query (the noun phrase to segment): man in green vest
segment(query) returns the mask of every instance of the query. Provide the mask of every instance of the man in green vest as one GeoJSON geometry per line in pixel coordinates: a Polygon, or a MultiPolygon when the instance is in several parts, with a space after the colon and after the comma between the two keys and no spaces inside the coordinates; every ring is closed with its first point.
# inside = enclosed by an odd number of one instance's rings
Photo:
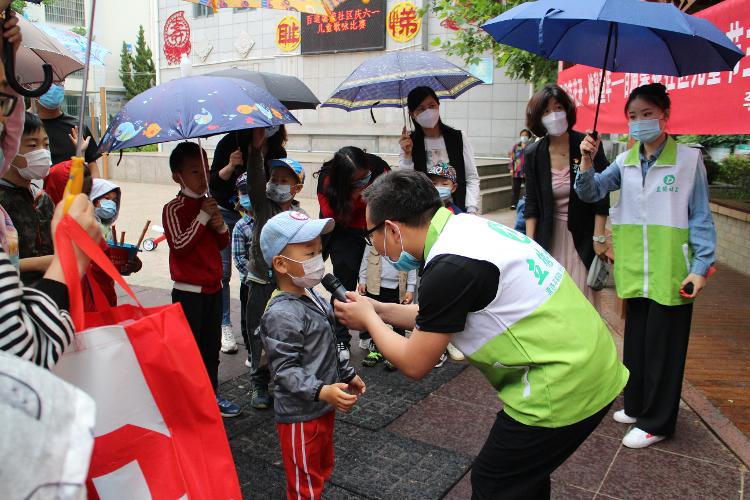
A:
{"type": "Polygon", "coordinates": [[[530,238],[502,225],[473,215],[454,215],[443,207],[439,195],[427,177],[416,171],[400,171],[378,178],[363,195],[367,203],[367,240],[401,272],[424,267],[419,288],[419,305],[382,304],[349,292],[349,303],[335,302],[336,317],[351,329],[368,330],[384,356],[409,377],[419,379],[427,375],[451,341],[488,380],[504,404],[471,472],[474,499],[517,498],[549,498],[551,473],[571,455],[600,422],[626,383],[629,371],[620,363],[609,329],[560,264],[530,238]],[[395,334],[386,324],[413,330],[408,339],[395,334]]]}

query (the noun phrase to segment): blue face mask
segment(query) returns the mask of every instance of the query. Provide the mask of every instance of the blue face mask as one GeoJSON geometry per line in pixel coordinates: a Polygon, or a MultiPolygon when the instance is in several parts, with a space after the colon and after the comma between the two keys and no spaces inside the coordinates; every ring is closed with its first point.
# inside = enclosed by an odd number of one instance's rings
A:
{"type": "Polygon", "coordinates": [[[384,245],[385,257],[390,264],[399,272],[409,272],[418,269],[421,265],[421,261],[416,258],[408,252],[404,250],[400,230],[397,225],[396,227],[399,232],[399,236],[401,240],[401,245],[402,249],[398,261],[393,261],[387,254],[387,237],[384,241],[384,245]]]}
{"type": "Polygon", "coordinates": [[[358,180],[353,182],[352,185],[355,189],[361,188],[366,186],[370,183],[371,177],[371,173],[368,173],[366,176],[358,180]]]}
{"type": "Polygon", "coordinates": [[[629,123],[629,133],[632,138],[643,143],[649,143],[654,141],[661,135],[662,131],[659,123],[659,119],[649,119],[645,120],[631,120],[629,123]]]}
{"type": "Polygon", "coordinates": [[[95,208],[95,212],[96,216],[100,219],[102,223],[109,225],[114,221],[117,215],[117,205],[115,201],[107,199],[100,200],[100,206],[95,208]]]}
{"type": "Polygon", "coordinates": [[[447,186],[436,186],[436,188],[441,199],[442,200],[446,200],[452,197],[452,188],[447,186]]]}
{"type": "Polygon", "coordinates": [[[64,88],[61,86],[53,84],[48,91],[39,98],[39,103],[45,108],[51,110],[55,109],[60,108],[64,100],[64,88]]]}
{"type": "Polygon", "coordinates": [[[246,211],[251,211],[252,207],[251,201],[249,195],[245,194],[239,196],[239,203],[242,208],[246,211]]]}

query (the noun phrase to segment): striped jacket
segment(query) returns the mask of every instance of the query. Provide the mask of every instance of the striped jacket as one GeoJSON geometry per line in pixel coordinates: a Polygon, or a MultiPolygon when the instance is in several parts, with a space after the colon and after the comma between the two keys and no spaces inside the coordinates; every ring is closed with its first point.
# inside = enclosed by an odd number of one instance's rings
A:
{"type": "Polygon", "coordinates": [[[6,253],[0,247],[0,349],[30,361],[40,366],[48,368],[55,364],[72,340],[74,333],[74,327],[68,311],[68,290],[64,284],[54,281],[43,279],[36,284],[34,288],[24,287],[19,278],[17,270],[11,263],[6,253]]]}

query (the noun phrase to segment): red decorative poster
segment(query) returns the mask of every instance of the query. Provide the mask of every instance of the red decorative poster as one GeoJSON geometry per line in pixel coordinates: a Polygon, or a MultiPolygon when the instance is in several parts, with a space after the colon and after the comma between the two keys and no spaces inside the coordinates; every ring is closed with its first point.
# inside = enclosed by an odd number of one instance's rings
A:
{"type": "MultiPolygon", "coordinates": [[[[667,131],[676,134],[750,134],[750,57],[745,57],[730,71],[685,76],[681,77],[624,73],[605,73],[602,101],[597,129],[603,133],[627,133],[628,126],[623,109],[629,93],[638,86],[658,81],[666,86],[672,101],[672,110],[667,131]]],[[[577,107],[577,130],[583,130],[592,127],[602,70],[580,65],[576,65],[559,73],[558,82],[575,100],[577,107]]],[[[726,34],[733,42],[750,55],[750,0],[725,0],[720,3],[697,13],[696,17],[708,19],[726,34]]]]}
{"type": "Polygon", "coordinates": [[[164,41],[163,48],[168,64],[173,65],[179,64],[183,54],[189,55],[191,51],[191,37],[190,26],[184,15],[184,11],[177,11],[169,17],[166,21],[163,32],[163,37],[164,41]]]}

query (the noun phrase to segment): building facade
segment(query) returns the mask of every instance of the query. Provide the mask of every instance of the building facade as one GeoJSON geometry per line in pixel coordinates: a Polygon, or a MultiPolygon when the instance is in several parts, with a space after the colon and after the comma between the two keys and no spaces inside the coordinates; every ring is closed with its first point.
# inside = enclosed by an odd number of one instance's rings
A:
{"type": "MultiPolygon", "coordinates": [[[[409,41],[399,41],[386,34],[384,47],[366,51],[329,53],[312,55],[302,54],[304,42],[298,46],[280,42],[277,27],[287,15],[303,24],[307,17],[296,12],[265,9],[221,9],[216,13],[209,9],[180,0],[158,0],[158,19],[159,31],[158,68],[160,82],[180,77],[180,64],[173,51],[187,51],[194,75],[232,67],[293,75],[304,81],[322,102],[329,97],[336,87],[366,58],[398,50],[439,50],[430,44],[435,37],[447,38],[453,33],[431,14],[424,19],[416,36],[409,41]],[[168,40],[165,48],[165,28],[168,40]]],[[[477,155],[481,157],[504,157],[524,126],[525,109],[531,90],[528,83],[512,80],[487,59],[483,77],[491,82],[473,88],[456,100],[442,100],[441,115],[445,123],[467,133],[477,155]]],[[[383,154],[398,154],[398,137],[404,124],[403,111],[390,108],[373,110],[377,123],[373,123],[369,110],[349,112],[332,108],[320,108],[316,110],[301,110],[293,112],[303,125],[288,126],[290,151],[332,152],[345,145],[355,145],[383,154]]],[[[382,4],[388,13],[398,2],[394,0],[349,0],[371,5],[370,12],[382,4]]],[[[460,66],[465,66],[461,59],[448,58],[460,66]]],[[[422,7],[422,0],[412,0],[417,8],[422,7]]]]}

